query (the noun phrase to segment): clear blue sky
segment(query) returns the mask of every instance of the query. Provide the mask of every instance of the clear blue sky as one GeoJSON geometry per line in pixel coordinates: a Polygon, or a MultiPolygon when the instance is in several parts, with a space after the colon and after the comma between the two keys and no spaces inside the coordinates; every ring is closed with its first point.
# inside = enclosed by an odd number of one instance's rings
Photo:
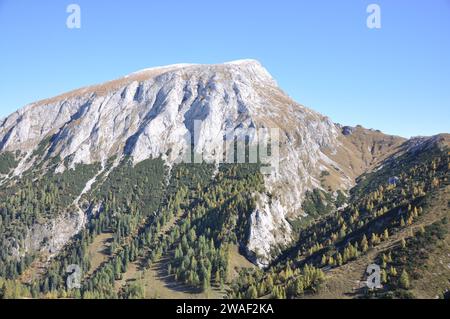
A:
{"type": "Polygon", "coordinates": [[[450,0],[312,0],[308,1],[292,0],[190,0],[113,0],[0,0],[0,70],[1,74],[0,97],[0,117],[6,116],[27,103],[83,86],[110,80],[143,68],[183,62],[202,63],[219,63],[235,59],[252,58],[260,60],[277,80],[281,87],[297,101],[331,117],[332,121],[352,125],[358,124],[401,136],[429,135],[450,130],[450,0]],[[372,2],[381,6],[382,29],[372,31],[366,27],[366,8],[372,2]],[[66,29],[66,8],[71,2],[81,5],[81,30],[66,29]]]}

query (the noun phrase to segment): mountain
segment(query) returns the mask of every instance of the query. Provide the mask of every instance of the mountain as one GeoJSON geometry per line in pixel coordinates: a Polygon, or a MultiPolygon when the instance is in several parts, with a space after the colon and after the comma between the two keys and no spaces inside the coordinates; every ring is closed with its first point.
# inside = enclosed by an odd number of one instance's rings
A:
{"type": "MultiPolygon", "coordinates": [[[[127,276],[128,261],[121,264],[119,260],[147,263],[169,256],[170,274],[176,269],[177,280],[195,286],[226,277],[229,247],[239,247],[235,257],[245,263],[242,254],[259,267],[271,267],[298,243],[300,230],[307,225],[349,207],[355,199],[352,192],[363,184],[367,175],[381,171],[389,164],[412,153],[439,147],[448,142],[448,135],[408,140],[359,127],[349,127],[334,123],[328,118],[295,102],[281,90],[266,69],[256,60],[242,60],[218,65],[181,64],[143,70],[104,84],[84,88],[25,106],[2,121],[0,128],[0,194],[2,198],[0,228],[2,247],[0,262],[0,277],[18,278],[27,283],[39,282],[40,291],[48,292],[63,285],[64,267],[71,263],[84,265],[83,269],[90,269],[85,282],[90,292],[109,266],[113,267],[118,281],[127,276]],[[201,267],[189,260],[183,261],[180,255],[203,256],[206,250],[212,254],[201,267]],[[107,255],[96,253],[97,240],[107,237],[107,255]]],[[[393,168],[385,179],[396,177],[393,168]]]]}

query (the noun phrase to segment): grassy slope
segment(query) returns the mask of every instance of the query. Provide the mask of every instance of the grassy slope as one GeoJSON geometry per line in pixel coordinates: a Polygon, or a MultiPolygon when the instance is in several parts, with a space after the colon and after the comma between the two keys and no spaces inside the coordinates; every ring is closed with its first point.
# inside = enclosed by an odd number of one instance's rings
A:
{"type": "MultiPolygon", "coordinates": [[[[448,232],[445,239],[437,243],[436,247],[423,267],[422,266],[420,272],[422,277],[412,283],[412,291],[415,296],[419,298],[433,298],[437,297],[436,293],[450,288],[450,222],[447,226],[448,232]]],[[[450,185],[445,190],[433,199],[433,204],[432,212],[437,215],[441,215],[450,218],[450,210],[449,206],[450,196],[450,185]]]]}
{"type": "MultiPolygon", "coordinates": [[[[332,269],[326,272],[327,278],[326,282],[317,294],[304,296],[306,298],[323,299],[346,298],[352,298],[361,296],[361,288],[365,287],[364,280],[365,272],[368,265],[374,263],[377,255],[395,246],[400,244],[401,239],[411,237],[411,232],[415,232],[422,226],[429,225],[445,217],[450,217],[448,205],[450,193],[450,185],[433,197],[425,214],[423,214],[418,222],[409,227],[405,228],[391,236],[389,239],[356,260],[337,268],[332,269]]],[[[437,249],[432,252],[426,264],[421,266],[421,271],[422,277],[417,281],[412,281],[412,292],[418,298],[436,298],[436,291],[442,291],[449,287],[450,269],[450,237],[448,234],[447,237],[443,242],[438,243],[437,249]]]]}
{"type": "Polygon", "coordinates": [[[113,238],[113,233],[103,233],[94,238],[93,242],[89,245],[88,250],[88,254],[90,258],[90,264],[91,266],[87,275],[91,275],[103,262],[107,261],[108,257],[107,250],[113,238]]]}

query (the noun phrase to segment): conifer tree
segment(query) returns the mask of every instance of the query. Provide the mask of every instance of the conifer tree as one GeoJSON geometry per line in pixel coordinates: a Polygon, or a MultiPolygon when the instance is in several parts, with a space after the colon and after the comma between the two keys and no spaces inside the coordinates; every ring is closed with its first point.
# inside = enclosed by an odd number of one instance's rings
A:
{"type": "Polygon", "coordinates": [[[369,248],[368,245],[367,237],[364,235],[361,241],[361,248],[363,252],[366,252],[368,249],[369,248]]]}
{"type": "Polygon", "coordinates": [[[403,270],[399,280],[399,284],[401,288],[405,289],[409,289],[410,285],[409,275],[408,274],[404,268],[403,270]]]}

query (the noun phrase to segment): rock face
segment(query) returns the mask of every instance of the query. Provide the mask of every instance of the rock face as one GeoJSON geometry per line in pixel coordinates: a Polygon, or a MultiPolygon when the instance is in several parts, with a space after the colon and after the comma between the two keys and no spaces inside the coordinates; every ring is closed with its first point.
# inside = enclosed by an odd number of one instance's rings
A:
{"type": "Polygon", "coordinates": [[[33,228],[29,230],[25,239],[25,252],[40,252],[47,256],[51,257],[61,250],[67,242],[85,226],[86,220],[85,214],[80,209],[75,211],[70,211],[61,215],[47,224],[36,224],[33,228]]]}
{"type": "Polygon", "coordinates": [[[72,237],[82,230],[86,223],[87,216],[81,209],[70,209],[53,220],[46,223],[37,223],[30,228],[26,230],[24,241],[19,242],[16,238],[9,238],[9,248],[11,256],[17,259],[24,257],[27,254],[32,254],[37,253],[48,258],[55,256],[66,244],[72,237]]]}
{"type": "MultiPolygon", "coordinates": [[[[342,128],[327,118],[293,101],[277,85],[275,81],[259,62],[252,60],[244,60],[218,65],[191,65],[185,64],[144,70],[105,84],[81,89],[50,99],[31,104],[4,119],[0,127],[0,151],[20,151],[29,156],[45,138],[51,137],[50,146],[46,151],[50,157],[61,156],[60,171],[64,170],[63,159],[73,168],[77,163],[90,164],[105,161],[115,155],[131,155],[135,163],[151,158],[163,157],[169,165],[180,159],[181,155],[189,151],[193,135],[196,153],[205,153],[205,159],[217,158],[217,151],[223,147],[223,137],[237,135],[239,139],[248,134],[253,145],[258,142],[253,133],[255,129],[266,128],[277,129],[279,137],[279,160],[275,159],[279,168],[265,177],[266,194],[258,194],[258,205],[251,218],[251,232],[247,249],[260,265],[265,265],[272,259],[271,250],[289,243],[292,239],[291,228],[288,220],[302,217],[302,198],[307,190],[323,187],[320,180],[321,171],[329,171],[335,187],[347,189],[354,184],[354,178],[378,160],[371,155],[370,162],[363,160],[355,132],[348,136],[342,135],[342,128]]],[[[25,155],[15,171],[15,175],[20,175],[31,164],[25,155]]],[[[80,220],[70,226],[74,233],[83,224],[80,220]]],[[[372,146],[382,143],[382,138],[371,138],[372,146]]],[[[402,139],[394,139],[389,148],[395,148],[402,139]]],[[[62,243],[67,236],[56,236],[57,241],[62,243]]]]}

